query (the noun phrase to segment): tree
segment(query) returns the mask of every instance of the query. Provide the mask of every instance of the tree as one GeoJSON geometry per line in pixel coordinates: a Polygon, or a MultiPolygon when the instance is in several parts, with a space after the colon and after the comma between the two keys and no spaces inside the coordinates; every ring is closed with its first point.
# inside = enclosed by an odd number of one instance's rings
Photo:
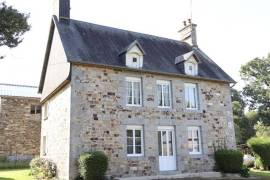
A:
{"type": "Polygon", "coordinates": [[[240,74],[242,78],[245,82],[246,84],[244,88],[243,89],[243,94],[247,100],[250,109],[253,110],[257,109],[259,118],[267,125],[270,125],[270,54],[265,58],[256,58],[252,60],[246,64],[241,67],[240,74]]]}
{"type": "MultiPolygon", "coordinates": [[[[24,33],[29,30],[30,30],[30,26],[27,21],[27,20],[29,16],[28,14],[21,13],[17,10],[12,7],[13,6],[8,6],[3,2],[1,3],[0,4],[0,47],[2,46],[6,46],[10,48],[13,48],[17,46],[21,43],[23,39],[21,38],[24,33]]],[[[0,57],[1,58],[3,58],[3,56],[0,57]]]]}

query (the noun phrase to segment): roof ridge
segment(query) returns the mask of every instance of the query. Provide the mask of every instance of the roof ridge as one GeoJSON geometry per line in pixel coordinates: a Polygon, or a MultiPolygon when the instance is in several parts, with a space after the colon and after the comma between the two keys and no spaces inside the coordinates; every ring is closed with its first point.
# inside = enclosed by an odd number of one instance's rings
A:
{"type": "Polygon", "coordinates": [[[144,33],[128,30],[114,27],[110,26],[103,25],[89,22],[83,21],[81,20],[71,19],[69,20],[81,23],[86,23],[86,24],[99,26],[113,29],[121,31],[123,31],[127,32],[141,35],[146,36],[150,36],[154,38],[157,38],[167,40],[173,41],[177,43],[180,43],[184,45],[189,46],[188,43],[178,40],[165,37],[163,37],[155,35],[144,33]]]}

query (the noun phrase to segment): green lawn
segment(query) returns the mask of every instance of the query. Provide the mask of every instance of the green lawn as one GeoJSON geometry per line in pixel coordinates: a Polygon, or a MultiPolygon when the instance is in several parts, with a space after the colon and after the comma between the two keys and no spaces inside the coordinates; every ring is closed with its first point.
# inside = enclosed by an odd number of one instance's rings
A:
{"type": "Polygon", "coordinates": [[[250,169],[250,174],[256,176],[265,177],[265,179],[270,179],[270,171],[261,171],[254,169],[250,169]]]}
{"type": "Polygon", "coordinates": [[[30,176],[29,175],[30,170],[28,169],[16,169],[14,170],[0,170],[0,180],[32,180],[34,179],[30,176]]]}

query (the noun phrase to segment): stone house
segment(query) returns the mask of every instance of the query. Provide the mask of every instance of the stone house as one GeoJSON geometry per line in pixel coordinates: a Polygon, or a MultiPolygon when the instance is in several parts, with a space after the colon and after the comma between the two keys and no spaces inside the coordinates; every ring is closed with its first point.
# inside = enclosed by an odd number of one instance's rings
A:
{"type": "Polygon", "coordinates": [[[58,179],[74,179],[77,175],[76,160],[82,152],[97,150],[105,152],[110,160],[107,174],[114,177],[145,176],[149,175],[212,171],[214,166],[213,154],[216,146],[235,148],[235,135],[232,117],[232,111],[230,91],[230,84],[236,82],[228,75],[198,47],[196,40],[196,25],[185,21],[183,29],[179,30],[181,37],[180,41],[134,32],[99,25],[70,19],[69,0],[58,0],[56,4],[57,14],[53,16],[49,36],[39,89],[43,111],[41,136],[41,156],[51,159],[58,165],[58,179]]]}
{"type": "Polygon", "coordinates": [[[41,113],[40,96],[37,92],[37,87],[29,86],[25,86],[9,84],[0,84],[0,159],[17,160],[27,160],[31,158],[40,154],[40,141],[41,119],[41,113]]]}

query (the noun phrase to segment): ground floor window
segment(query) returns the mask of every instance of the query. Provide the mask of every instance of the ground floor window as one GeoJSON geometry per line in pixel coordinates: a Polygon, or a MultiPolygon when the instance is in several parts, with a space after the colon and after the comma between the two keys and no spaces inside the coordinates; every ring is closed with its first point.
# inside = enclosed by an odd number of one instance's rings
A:
{"type": "Polygon", "coordinates": [[[143,127],[141,126],[127,126],[127,131],[126,129],[127,137],[127,155],[130,156],[143,156],[143,127]]]}
{"type": "Polygon", "coordinates": [[[189,154],[200,154],[202,153],[201,144],[201,136],[200,127],[194,126],[190,126],[192,127],[188,127],[188,144],[189,154]]]}

